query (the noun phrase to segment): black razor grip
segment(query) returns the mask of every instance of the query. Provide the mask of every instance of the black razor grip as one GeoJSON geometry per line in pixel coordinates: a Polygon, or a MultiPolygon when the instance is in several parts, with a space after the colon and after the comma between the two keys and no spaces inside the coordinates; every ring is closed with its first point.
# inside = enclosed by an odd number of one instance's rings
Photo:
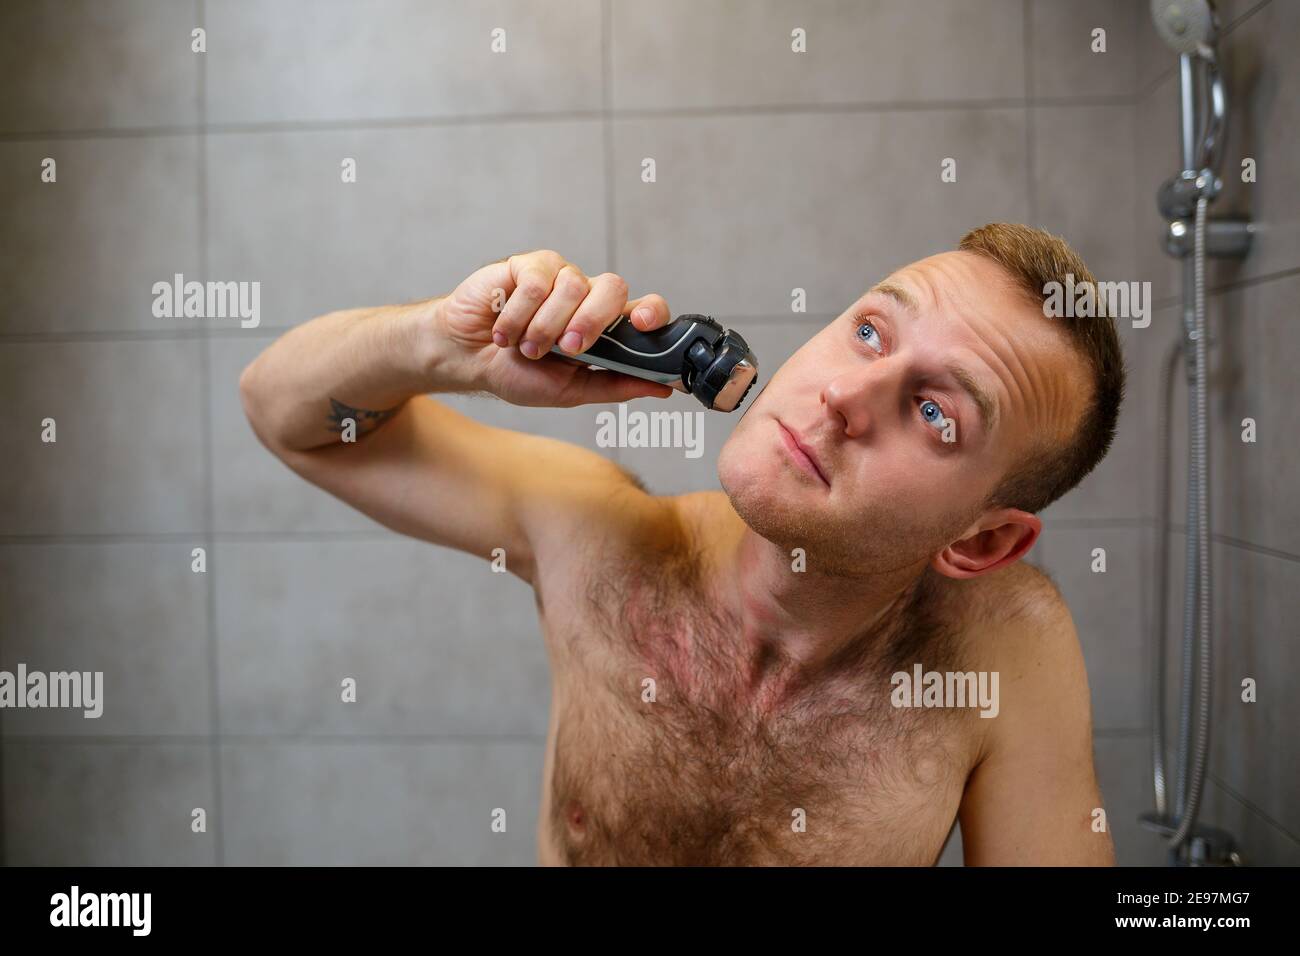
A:
{"type": "Polygon", "coordinates": [[[724,328],[712,317],[696,314],[681,315],[666,326],[648,331],[638,330],[626,315],[621,315],[605,329],[588,350],[570,357],[555,345],[552,351],[570,358],[672,386],[689,392],[689,383],[683,379],[693,369],[713,360],[715,347],[725,334],[724,328]]]}
{"type": "Polygon", "coordinates": [[[666,385],[693,396],[708,409],[730,412],[740,404],[756,380],[758,369],[757,360],[743,338],[736,332],[727,330],[711,316],[685,313],[666,326],[649,331],[637,330],[626,315],[621,315],[610,324],[587,351],[570,356],[556,345],[550,351],[571,361],[603,368],[666,385]]]}

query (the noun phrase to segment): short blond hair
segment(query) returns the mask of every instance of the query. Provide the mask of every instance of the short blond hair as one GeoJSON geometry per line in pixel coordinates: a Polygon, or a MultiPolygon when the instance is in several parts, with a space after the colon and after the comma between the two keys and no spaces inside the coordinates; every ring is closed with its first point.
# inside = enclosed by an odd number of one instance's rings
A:
{"type": "Polygon", "coordinates": [[[1050,319],[1062,328],[1087,370],[1091,388],[1071,438],[1062,444],[1042,439],[990,496],[990,506],[1016,508],[1032,513],[1039,512],[1079,484],[1105,456],[1113,441],[1125,389],[1126,372],[1114,318],[1106,314],[1104,297],[1099,294],[1096,279],[1080,255],[1062,239],[1040,229],[1013,223],[990,223],[965,234],[959,242],[958,250],[974,253],[999,264],[1008,275],[1016,289],[1045,316],[1049,282],[1064,288],[1070,275],[1076,290],[1090,284],[1098,315],[1090,317],[1069,316],[1050,319]]]}

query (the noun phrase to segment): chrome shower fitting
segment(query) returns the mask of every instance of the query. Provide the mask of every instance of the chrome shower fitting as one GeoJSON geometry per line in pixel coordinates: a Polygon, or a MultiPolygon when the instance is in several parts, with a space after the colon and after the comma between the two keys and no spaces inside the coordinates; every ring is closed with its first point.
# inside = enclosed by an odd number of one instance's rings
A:
{"type": "Polygon", "coordinates": [[[1168,254],[1183,261],[1183,338],[1175,344],[1165,364],[1161,393],[1159,449],[1162,490],[1158,520],[1157,615],[1152,676],[1152,764],[1156,811],[1139,816],[1140,824],[1167,837],[1169,862],[1186,865],[1210,865],[1241,862],[1228,832],[1198,822],[1209,754],[1212,665],[1212,590],[1209,531],[1208,372],[1209,329],[1206,312],[1206,256],[1243,257],[1249,249],[1254,228],[1248,219],[1233,216],[1210,220],[1207,207],[1223,190],[1219,172],[1228,109],[1216,46],[1219,32],[1216,13],[1209,0],[1150,0],[1155,29],[1180,57],[1182,169],[1160,187],[1156,202],[1167,224],[1163,247],[1168,254]],[[1179,692],[1179,720],[1173,797],[1168,796],[1165,744],[1165,602],[1167,583],[1169,399],[1175,368],[1181,358],[1187,371],[1189,444],[1183,637],[1179,692]]]}
{"type": "MultiPolygon", "coordinates": [[[[1182,169],[1161,185],[1157,197],[1158,208],[1167,225],[1163,240],[1165,251],[1174,258],[1184,258],[1192,252],[1194,213],[1201,196],[1212,202],[1222,191],[1221,169],[1227,117],[1227,100],[1217,48],[1219,34],[1217,14],[1209,0],[1150,0],[1151,12],[1157,33],[1179,55],[1180,67],[1182,169]]],[[[1254,230],[1253,224],[1244,217],[1219,217],[1206,225],[1206,254],[1212,257],[1241,257],[1248,253],[1254,230]]]]}

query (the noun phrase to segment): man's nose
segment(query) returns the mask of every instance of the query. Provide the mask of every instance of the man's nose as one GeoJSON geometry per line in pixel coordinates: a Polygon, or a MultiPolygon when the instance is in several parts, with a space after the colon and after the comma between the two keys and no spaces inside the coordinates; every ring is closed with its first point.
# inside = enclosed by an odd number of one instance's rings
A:
{"type": "Polygon", "coordinates": [[[830,411],[841,419],[846,437],[857,438],[879,428],[898,392],[902,370],[898,363],[878,359],[865,365],[840,370],[829,379],[823,390],[823,399],[830,411]]]}

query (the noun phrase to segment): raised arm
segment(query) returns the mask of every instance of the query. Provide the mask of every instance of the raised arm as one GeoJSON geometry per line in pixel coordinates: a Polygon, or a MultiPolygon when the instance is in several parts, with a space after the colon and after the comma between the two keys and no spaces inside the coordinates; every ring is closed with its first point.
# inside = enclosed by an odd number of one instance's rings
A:
{"type": "Polygon", "coordinates": [[[329,313],[289,331],[258,356],[241,374],[240,389],[245,412],[259,440],[298,474],[399,533],[488,557],[495,547],[506,548],[508,570],[531,582],[535,540],[560,513],[582,505],[582,496],[627,477],[618,466],[597,453],[565,442],[484,425],[425,395],[431,392],[482,392],[522,405],[565,407],[672,394],[669,388],[611,372],[597,372],[546,354],[563,332],[572,328],[582,339],[571,352],[584,351],[619,313],[645,305],[652,317],[633,321],[646,330],[669,322],[668,305],[657,295],[628,302],[624,280],[610,273],[590,279],[556,253],[546,250],[507,258],[479,269],[448,296],[413,304],[329,313]],[[538,346],[531,359],[518,346],[525,341],[538,346]],[[493,332],[504,334],[504,346],[494,343],[493,332]]]}

